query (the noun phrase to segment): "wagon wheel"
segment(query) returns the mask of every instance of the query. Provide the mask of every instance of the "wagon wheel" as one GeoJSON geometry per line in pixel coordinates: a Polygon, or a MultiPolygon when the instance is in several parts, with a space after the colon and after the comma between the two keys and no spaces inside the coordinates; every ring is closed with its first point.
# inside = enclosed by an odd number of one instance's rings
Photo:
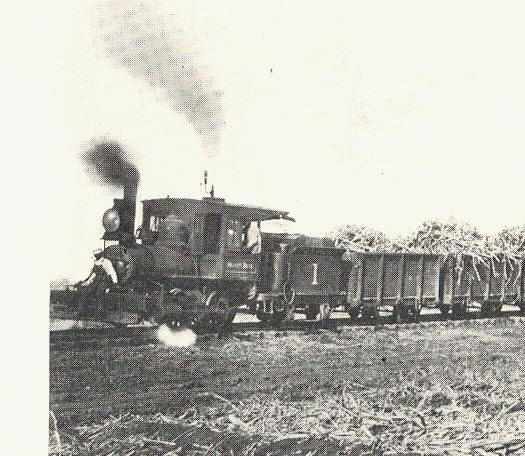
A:
{"type": "Polygon", "coordinates": [[[401,304],[396,304],[393,309],[392,314],[392,320],[396,323],[404,323],[408,321],[409,319],[409,311],[405,305],[401,304]]]}
{"type": "Polygon", "coordinates": [[[315,320],[317,316],[320,312],[320,306],[317,304],[311,303],[306,307],[305,311],[305,315],[307,320],[315,320]]]}
{"type": "Polygon", "coordinates": [[[465,317],[467,312],[467,303],[463,301],[457,301],[459,302],[454,302],[452,306],[452,315],[454,319],[460,319],[465,317]]]}
{"type": "Polygon", "coordinates": [[[480,313],[483,315],[487,316],[494,312],[492,312],[492,310],[493,304],[490,302],[486,301],[481,303],[480,313]]]}
{"type": "Polygon", "coordinates": [[[493,302],[487,301],[489,302],[483,302],[481,306],[481,313],[488,316],[493,315],[499,315],[501,312],[503,304],[502,302],[493,302]]]}
{"type": "Polygon", "coordinates": [[[374,307],[368,306],[364,306],[361,313],[363,321],[370,324],[374,324],[377,320],[378,314],[378,309],[374,307]]]}
{"type": "Polygon", "coordinates": [[[352,322],[356,322],[358,319],[360,312],[361,308],[359,307],[357,307],[347,306],[346,309],[350,317],[350,319],[352,322]]]}
{"type": "Polygon", "coordinates": [[[438,306],[440,313],[446,317],[447,319],[450,311],[450,305],[449,305],[442,304],[438,306]]]}
{"type": "Polygon", "coordinates": [[[284,299],[281,303],[285,308],[281,311],[274,311],[271,319],[273,324],[278,325],[290,321],[294,320],[294,315],[295,307],[293,303],[287,303],[284,299]]]}
{"type": "Polygon", "coordinates": [[[418,321],[419,323],[421,313],[421,309],[420,307],[417,307],[409,309],[409,321],[417,323],[418,321]]]}
{"type": "Polygon", "coordinates": [[[410,306],[407,310],[407,314],[408,318],[407,321],[412,322],[418,322],[421,314],[422,306],[420,302],[415,302],[413,306],[410,306]]]}

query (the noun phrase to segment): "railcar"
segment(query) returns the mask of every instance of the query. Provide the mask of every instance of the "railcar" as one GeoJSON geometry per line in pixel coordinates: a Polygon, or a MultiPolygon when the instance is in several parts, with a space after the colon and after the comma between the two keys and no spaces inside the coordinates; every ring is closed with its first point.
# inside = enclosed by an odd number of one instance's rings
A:
{"type": "Polygon", "coordinates": [[[478,263],[470,256],[464,254],[460,260],[453,256],[432,254],[402,253],[356,253],[344,256],[346,267],[349,271],[348,277],[346,309],[352,319],[362,318],[369,321],[376,321],[381,312],[390,314],[394,321],[417,321],[423,308],[437,308],[445,315],[458,318],[466,316],[469,311],[475,308],[486,314],[498,314],[504,304],[516,305],[525,311],[525,261],[510,264],[501,258],[496,258],[488,264],[478,263]]]}
{"type": "Polygon", "coordinates": [[[323,319],[328,318],[331,309],[340,306],[345,299],[346,291],[342,285],[343,269],[342,256],[343,250],[336,248],[331,240],[327,238],[318,238],[295,234],[262,233],[263,242],[261,270],[261,291],[258,295],[256,300],[250,304],[250,309],[263,321],[288,319],[292,317],[293,312],[303,312],[307,319],[314,319],[321,315],[323,319]]]}
{"type": "Polygon", "coordinates": [[[395,321],[417,320],[423,307],[443,307],[443,301],[442,289],[443,281],[442,270],[444,259],[441,255],[388,253],[357,253],[345,257],[350,265],[350,271],[348,283],[347,308],[351,318],[355,320],[360,315],[367,320],[377,320],[380,311],[390,312],[395,321]]]}
{"type": "Polygon", "coordinates": [[[477,308],[484,314],[496,314],[500,313],[503,305],[516,305],[525,311],[525,260],[510,263],[500,256],[492,259],[488,264],[476,262],[474,258],[464,255],[461,261],[454,257],[448,257],[444,263],[443,272],[444,276],[443,285],[443,292],[446,312],[451,309],[453,316],[463,317],[470,309],[477,308]]]}

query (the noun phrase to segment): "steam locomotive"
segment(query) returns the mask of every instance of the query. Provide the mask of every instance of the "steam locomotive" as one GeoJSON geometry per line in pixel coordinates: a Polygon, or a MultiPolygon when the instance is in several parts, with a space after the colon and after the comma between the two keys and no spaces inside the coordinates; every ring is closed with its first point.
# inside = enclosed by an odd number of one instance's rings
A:
{"type": "Polygon", "coordinates": [[[55,317],[96,319],[121,324],[136,323],[143,320],[168,323],[173,326],[200,325],[217,331],[232,322],[239,306],[244,305],[262,321],[278,324],[293,317],[294,312],[304,312],[307,318],[314,318],[322,311],[343,304],[346,299],[343,283],[343,250],[335,247],[329,239],[285,233],[267,233],[261,230],[261,224],[272,219],[294,221],[285,211],[227,203],[224,199],[208,196],[201,199],[171,198],[142,200],[142,225],[135,231],[134,227],[137,186],[129,182],[124,185],[124,198],[114,200],[114,205],[103,214],[102,223],[105,231],[103,256],[111,261],[118,277],[118,283],[99,290],[84,290],[82,286],[64,290],[51,290],[52,313],[55,317]],[[260,234],[259,248],[254,251],[247,246],[247,228],[256,225],[260,234]]]}
{"type": "Polygon", "coordinates": [[[504,304],[519,305],[525,312],[525,260],[508,269],[506,263],[496,261],[487,267],[477,265],[466,256],[459,267],[454,258],[441,255],[378,253],[347,254],[329,239],[282,232],[272,233],[260,231],[261,224],[270,220],[293,220],[286,211],[228,203],[212,194],[201,199],[171,198],[142,200],[142,225],[134,230],[137,184],[129,180],[124,186],[124,198],[114,200],[114,205],[104,213],[102,220],[104,228],[104,257],[111,260],[119,282],[96,290],[81,288],[51,291],[51,308],[54,317],[95,319],[120,324],[148,321],[176,326],[196,325],[219,331],[232,322],[239,307],[244,305],[263,322],[278,324],[293,318],[295,311],[304,313],[307,319],[328,318],[330,309],[344,306],[352,319],[362,318],[374,322],[382,311],[390,312],[395,321],[417,321],[422,308],[437,308],[445,315],[463,317],[473,306],[486,313],[497,314],[504,304]],[[252,223],[258,226],[260,235],[259,248],[254,251],[247,246],[247,229],[252,223]]]}

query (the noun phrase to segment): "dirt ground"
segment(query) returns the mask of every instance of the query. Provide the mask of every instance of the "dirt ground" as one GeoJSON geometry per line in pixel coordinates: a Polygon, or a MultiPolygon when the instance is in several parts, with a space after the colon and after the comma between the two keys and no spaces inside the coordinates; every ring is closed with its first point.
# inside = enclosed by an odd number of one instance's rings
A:
{"type": "Polygon", "coordinates": [[[319,330],[308,333],[255,333],[232,335],[222,339],[212,336],[200,337],[194,347],[172,348],[159,343],[136,347],[113,346],[109,340],[94,348],[50,349],[50,408],[57,420],[55,438],[50,440],[50,453],[61,454],[167,455],[186,454],[311,454],[523,454],[525,450],[525,325],[522,321],[504,320],[500,322],[447,322],[417,326],[370,328],[343,327],[335,331],[319,330]]]}

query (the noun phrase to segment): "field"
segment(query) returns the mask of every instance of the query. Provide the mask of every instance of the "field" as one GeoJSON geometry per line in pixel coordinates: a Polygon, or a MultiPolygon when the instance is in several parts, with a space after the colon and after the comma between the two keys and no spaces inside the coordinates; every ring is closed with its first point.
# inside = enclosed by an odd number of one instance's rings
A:
{"type": "Polygon", "coordinates": [[[249,455],[300,454],[304,455],[355,454],[523,454],[525,450],[525,325],[522,320],[502,319],[471,322],[448,322],[372,328],[343,327],[335,331],[319,330],[306,333],[255,332],[221,337],[203,336],[190,348],[174,348],[158,343],[135,347],[114,345],[112,341],[103,341],[95,346],[70,349],[50,347],[50,454],[145,455],[214,455],[218,454],[249,455]]]}

